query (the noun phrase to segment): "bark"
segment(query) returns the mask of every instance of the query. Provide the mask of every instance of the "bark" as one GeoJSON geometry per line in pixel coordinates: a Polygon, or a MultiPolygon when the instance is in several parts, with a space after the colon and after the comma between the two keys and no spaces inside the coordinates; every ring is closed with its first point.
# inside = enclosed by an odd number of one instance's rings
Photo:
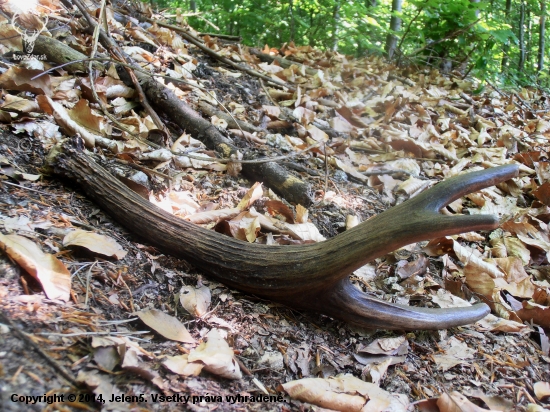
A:
{"type": "Polygon", "coordinates": [[[295,38],[295,28],[294,11],[294,7],[293,0],[289,0],[289,7],[290,27],[290,37],[289,42],[293,42],[295,38]]]}
{"type": "MultiPolygon", "coordinates": [[[[52,61],[60,65],[63,64],[80,60],[87,59],[87,56],[73,49],[68,45],[53,38],[40,35],[37,39],[34,48],[34,53],[47,56],[49,61],[52,61]]],[[[63,69],[71,73],[78,72],[88,73],[88,62],[76,62],[63,67],[63,69]]],[[[101,69],[104,67],[97,62],[93,62],[93,67],[97,69],[101,69]]]]}
{"type": "Polygon", "coordinates": [[[537,71],[539,72],[543,69],[544,65],[545,51],[545,33],[546,11],[546,4],[545,0],[540,1],[541,7],[541,13],[539,23],[539,39],[537,59],[537,71]]]}
{"type": "MultiPolygon", "coordinates": [[[[504,71],[503,72],[507,69],[508,65],[509,58],[508,54],[510,47],[510,40],[509,38],[503,46],[503,57],[501,63],[501,71],[504,71]]],[[[509,22],[510,14],[511,10],[512,0],[506,0],[505,11],[505,20],[507,24],[509,22]]]]}
{"type": "Polygon", "coordinates": [[[392,0],[392,15],[390,23],[390,32],[387,37],[386,46],[386,51],[388,58],[392,58],[395,52],[397,46],[398,38],[395,33],[399,32],[401,25],[402,19],[396,15],[401,13],[402,9],[402,0],[392,0]]]}
{"type": "Polygon", "coordinates": [[[336,0],[333,11],[333,18],[332,43],[331,48],[334,52],[338,50],[338,40],[340,20],[340,9],[341,5],[339,0],[336,0]]]}
{"type": "Polygon", "coordinates": [[[518,69],[520,72],[523,71],[525,62],[525,44],[524,33],[525,11],[525,3],[526,2],[522,1],[520,7],[519,34],[518,32],[519,46],[520,52],[518,64],[518,69]]]}

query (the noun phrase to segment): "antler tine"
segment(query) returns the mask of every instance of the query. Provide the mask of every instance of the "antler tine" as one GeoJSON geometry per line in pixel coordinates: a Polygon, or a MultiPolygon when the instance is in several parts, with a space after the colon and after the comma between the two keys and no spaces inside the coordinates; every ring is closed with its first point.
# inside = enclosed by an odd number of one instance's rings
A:
{"type": "Polygon", "coordinates": [[[387,302],[370,296],[360,291],[350,282],[349,278],[345,278],[310,303],[315,305],[314,309],[327,315],[361,327],[372,328],[410,330],[431,330],[448,328],[472,323],[486,316],[491,311],[488,305],[482,303],[464,307],[444,309],[414,307],[387,302]]]}

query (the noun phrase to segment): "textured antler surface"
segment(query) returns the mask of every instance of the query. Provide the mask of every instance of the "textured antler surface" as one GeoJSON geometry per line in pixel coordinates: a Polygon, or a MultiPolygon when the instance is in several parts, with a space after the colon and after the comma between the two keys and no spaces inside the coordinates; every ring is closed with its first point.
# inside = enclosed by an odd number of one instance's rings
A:
{"type": "Polygon", "coordinates": [[[391,329],[439,329],[475,322],[490,311],[485,304],[453,309],[430,309],[402,306],[375,299],[357,290],[348,280],[348,274],[370,261],[408,244],[437,237],[472,231],[495,229],[498,225],[498,219],[492,215],[446,216],[439,213],[441,208],[464,195],[518,176],[517,165],[507,165],[455,177],[439,184],[412,199],[386,211],[331,239],[320,243],[292,246],[272,246],[247,243],[197,226],[167,213],[129,189],[96,163],[73,140],[72,144],[65,143],[60,154],[52,157],[57,172],[77,180],[88,195],[122,225],[164,252],[187,260],[224,283],[238,289],[281,302],[293,307],[314,310],[361,326],[391,329]]]}

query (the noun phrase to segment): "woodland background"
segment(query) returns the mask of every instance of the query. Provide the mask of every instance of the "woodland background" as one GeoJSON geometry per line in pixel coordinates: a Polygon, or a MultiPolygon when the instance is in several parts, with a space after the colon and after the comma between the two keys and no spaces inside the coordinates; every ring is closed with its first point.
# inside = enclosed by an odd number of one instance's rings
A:
{"type": "Polygon", "coordinates": [[[290,42],[362,57],[369,55],[385,55],[402,64],[439,66],[445,72],[458,69],[463,73],[510,86],[539,84],[546,88],[549,84],[549,75],[547,41],[549,34],[546,29],[547,6],[545,1],[529,0],[525,1],[507,0],[476,1],[468,0],[384,0],[347,1],[339,0],[292,0],[274,1],[234,0],[212,1],[207,0],[188,1],[151,0],[152,6],[160,8],[180,9],[198,14],[189,18],[189,23],[199,31],[219,30],[227,34],[241,36],[244,44],[261,48],[266,44],[277,47],[283,43],[290,42]]]}

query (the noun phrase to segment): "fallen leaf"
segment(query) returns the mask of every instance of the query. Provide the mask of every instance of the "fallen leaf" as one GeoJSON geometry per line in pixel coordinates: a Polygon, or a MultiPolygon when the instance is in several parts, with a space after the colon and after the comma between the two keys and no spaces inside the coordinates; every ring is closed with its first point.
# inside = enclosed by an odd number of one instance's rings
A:
{"type": "Polygon", "coordinates": [[[12,66],[0,76],[0,88],[28,92],[39,95],[46,95],[50,96],[52,93],[49,75],[44,75],[43,70],[28,69],[20,66],[12,66]],[[32,79],[40,74],[40,76],[33,80],[32,79]]]}
{"type": "Polygon", "coordinates": [[[232,208],[230,209],[225,209],[213,210],[202,212],[197,213],[185,216],[184,220],[197,224],[206,224],[212,222],[216,222],[222,220],[232,219],[241,213],[241,208],[232,208]]]}
{"type": "Polygon", "coordinates": [[[180,302],[184,309],[194,317],[201,317],[207,312],[211,303],[211,293],[209,288],[205,285],[195,288],[191,286],[183,286],[180,290],[179,297],[180,302]]]}
{"type": "Polygon", "coordinates": [[[221,330],[213,329],[205,335],[206,342],[202,342],[197,348],[192,350],[188,356],[188,362],[195,362],[200,361],[205,365],[204,370],[228,379],[240,379],[242,376],[239,366],[234,357],[233,351],[222,336],[221,330]]]}
{"type": "Polygon", "coordinates": [[[168,339],[180,342],[189,343],[195,343],[195,339],[190,334],[182,323],[176,318],[156,309],[151,309],[138,312],[135,313],[147,326],[154,330],[162,336],[168,339]]]}
{"type": "Polygon", "coordinates": [[[466,343],[460,341],[454,337],[452,337],[444,344],[440,346],[444,350],[444,354],[434,354],[432,357],[437,365],[439,370],[445,371],[459,364],[465,363],[468,359],[472,359],[476,352],[475,350],[470,348],[466,343]]]}
{"type": "Polygon", "coordinates": [[[111,371],[120,363],[121,359],[119,354],[117,350],[114,346],[102,346],[95,349],[93,354],[93,358],[96,364],[103,368],[103,369],[111,371]]]}
{"type": "Polygon", "coordinates": [[[371,383],[365,382],[351,375],[339,375],[335,377],[325,379],[317,378],[309,378],[288,382],[282,385],[282,389],[290,396],[295,399],[313,404],[321,407],[338,411],[363,411],[367,412],[390,411],[395,412],[408,411],[409,401],[405,395],[388,392],[371,383]]]}
{"type": "Polygon", "coordinates": [[[542,328],[550,328],[550,307],[538,304],[532,301],[522,301],[522,308],[515,311],[521,320],[544,327],[542,328]]]}
{"type": "Polygon", "coordinates": [[[437,402],[440,412],[477,412],[486,411],[488,410],[477,406],[471,402],[463,395],[457,392],[452,392],[449,396],[446,392],[442,394],[437,402]]]}
{"type": "Polygon", "coordinates": [[[360,353],[364,353],[380,355],[404,355],[408,353],[409,344],[405,336],[399,336],[401,337],[391,338],[377,339],[365,347],[360,346],[357,351],[360,353]]]}
{"type": "Polygon", "coordinates": [[[537,382],[533,385],[533,389],[538,400],[546,402],[550,396],[550,383],[540,381],[542,382],[537,382]]]}
{"type": "Polygon", "coordinates": [[[161,363],[172,372],[185,377],[192,376],[198,376],[203,369],[204,365],[200,363],[189,362],[187,353],[179,356],[169,356],[161,363]]]}
{"type": "Polygon", "coordinates": [[[70,246],[78,246],[86,249],[91,252],[107,257],[112,258],[121,259],[125,257],[127,253],[115,240],[110,237],[78,229],[71,232],[64,237],[63,242],[63,246],[67,247],[70,246]]]}
{"type": "Polygon", "coordinates": [[[385,375],[389,366],[392,364],[392,359],[387,359],[379,363],[373,364],[369,364],[366,369],[363,373],[368,372],[370,374],[372,383],[379,386],[385,375]]]}
{"type": "Polygon", "coordinates": [[[484,318],[475,323],[478,330],[485,331],[496,331],[513,333],[530,332],[530,327],[521,323],[514,321],[506,319],[500,318],[491,314],[489,314],[484,318]]]}
{"type": "Polygon", "coordinates": [[[247,209],[251,207],[254,202],[260,198],[263,194],[263,188],[261,182],[256,182],[247,192],[243,198],[242,198],[237,207],[239,209],[242,211],[247,209]]]}
{"type": "Polygon", "coordinates": [[[83,383],[92,390],[93,393],[99,396],[103,396],[103,399],[110,400],[114,393],[116,389],[113,382],[109,378],[107,374],[103,374],[96,370],[91,370],[87,371],[83,370],[80,370],[75,381],[83,383]]]}
{"type": "Polygon", "coordinates": [[[478,390],[466,394],[469,396],[474,397],[480,399],[488,406],[490,410],[494,411],[498,411],[509,412],[515,411],[514,403],[510,400],[506,399],[502,396],[495,395],[489,396],[478,390]]]}
{"type": "Polygon", "coordinates": [[[0,234],[0,248],[12,259],[16,262],[30,275],[39,281],[46,295],[50,299],[59,299],[66,302],[70,299],[71,279],[70,273],[63,263],[53,255],[44,253],[35,243],[28,239],[18,235],[4,235],[0,234]]]}

